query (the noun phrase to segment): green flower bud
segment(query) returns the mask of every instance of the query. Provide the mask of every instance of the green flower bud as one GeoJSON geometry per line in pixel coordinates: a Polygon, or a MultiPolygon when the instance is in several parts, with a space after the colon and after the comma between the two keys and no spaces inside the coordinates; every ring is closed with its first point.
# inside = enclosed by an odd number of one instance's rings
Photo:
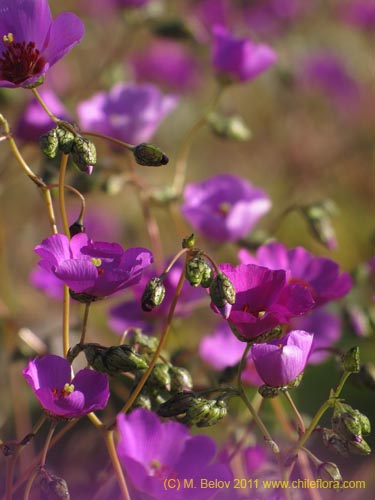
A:
{"type": "Polygon", "coordinates": [[[169,158],[164,154],[160,148],[151,144],[146,143],[142,143],[133,148],[133,153],[136,163],[140,165],[147,166],[151,166],[156,167],[165,165],[169,163],[169,158]]]}
{"type": "Polygon", "coordinates": [[[262,385],[258,388],[259,395],[260,394],[263,398],[268,399],[274,398],[276,397],[283,392],[285,392],[288,388],[288,386],[283,386],[275,387],[269,386],[266,384],[262,385]]]}
{"type": "Polygon", "coordinates": [[[144,335],[141,330],[137,329],[134,334],[130,341],[131,345],[137,345],[141,347],[143,352],[151,353],[155,352],[158,346],[159,340],[156,338],[148,335],[144,335]]]}
{"type": "Polygon", "coordinates": [[[58,140],[59,148],[63,153],[68,154],[72,151],[73,144],[76,136],[70,129],[72,126],[71,124],[67,123],[67,128],[62,125],[57,126],[56,131],[58,140]]]}
{"type": "Polygon", "coordinates": [[[332,225],[331,217],[338,211],[331,200],[324,200],[321,202],[306,206],[300,207],[301,211],[305,218],[313,234],[323,245],[329,249],[334,249],[337,245],[336,237],[334,229],[332,225]]]}
{"type": "Polygon", "coordinates": [[[40,136],[39,143],[42,151],[47,157],[51,158],[55,158],[59,147],[59,143],[57,135],[57,129],[55,128],[40,136]]]}
{"type": "Polygon", "coordinates": [[[343,367],[346,372],[354,373],[358,373],[360,370],[360,351],[358,346],[355,346],[350,349],[346,352],[342,358],[343,367]]]}
{"type": "Polygon", "coordinates": [[[114,346],[107,348],[98,344],[91,343],[85,345],[83,348],[87,361],[95,370],[111,374],[122,372],[129,372],[146,369],[147,367],[147,362],[138,354],[134,352],[129,345],[114,346]]]}
{"type": "Polygon", "coordinates": [[[214,276],[213,270],[205,261],[200,285],[204,288],[208,288],[211,284],[213,280],[214,276]]]}
{"type": "Polygon", "coordinates": [[[161,405],[157,413],[163,417],[174,417],[183,414],[185,414],[189,407],[195,402],[196,396],[194,392],[188,391],[183,391],[178,393],[177,393],[161,405]]]}
{"type": "Polygon", "coordinates": [[[370,434],[371,430],[371,425],[370,421],[367,416],[361,413],[357,410],[358,412],[358,417],[360,422],[362,434],[366,435],[370,434]]]}
{"type": "Polygon", "coordinates": [[[182,241],[182,248],[187,248],[191,249],[195,247],[195,238],[194,234],[192,234],[186,238],[185,237],[182,241]]]}
{"type": "Polygon", "coordinates": [[[205,269],[205,261],[202,257],[198,256],[192,258],[187,261],[186,266],[186,277],[190,284],[195,287],[198,287],[202,281],[203,273],[205,269]]]}
{"type": "Polygon", "coordinates": [[[222,138],[227,139],[239,141],[246,141],[251,138],[251,132],[245,123],[242,117],[238,115],[224,116],[214,113],[209,116],[209,123],[213,132],[218,136],[222,138]]]}
{"type": "Polygon", "coordinates": [[[171,380],[171,376],[169,372],[169,366],[164,363],[156,363],[152,371],[148,380],[147,385],[150,386],[155,385],[159,387],[164,387],[170,390],[171,380]]]}
{"type": "Polygon", "coordinates": [[[348,441],[347,446],[350,453],[358,455],[368,455],[371,453],[371,449],[367,442],[360,436],[356,436],[356,440],[348,441]]]}
{"type": "Polygon", "coordinates": [[[152,404],[150,396],[143,390],[137,397],[132,406],[132,409],[139,408],[144,408],[150,410],[152,409],[152,404]]]}
{"type": "Polygon", "coordinates": [[[39,470],[38,476],[40,488],[44,498],[52,500],[59,500],[57,499],[69,500],[70,496],[67,483],[64,479],[57,476],[49,473],[45,468],[39,470]]]}
{"type": "Polygon", "coordinates": [[[334,451],[340,455],[346,457],[350,456],[349,455],[347,444],[347,441],[336,434],[332,429],[324,428],[322,433],[323,441],[324,445],[328,448],[334,451]]]}
{"type": "Polygon", "coordinates": [[[74,162],[80,171],[90,174],[92,173],[93,166],[95,166],[97,160],[96,149],[94,143],[88,139],[78,135],[76,135],[74,139],[73,144],[71,150],[71,155],[74,162]]]}
{"type": "Polygon", "coordinates": [[[149,312],[153,309],[158,306],[163,302],[165,295],[165,287],[161,278],[157,277],[153,277],[147,284],[142,296],[141,301],[141,306],[144,311],[149,312]]]}
{"type": "Polygon", "coordinates": [[[225,401],[220,399],[218,400],[209,400],[202,398],[197,398],[192,405],[188,408],[185,416],[180,420],[187,425],[195,425],[199,427],[211,426],[215,424],[227,414],[227,405],[225,401]]]}
{"type": "Polygon", "coordinates": [[[326,462],[320,464],[317,469],[317,475],[324,480],[332,481],[338,481],[341,483],[343,480],[339,469],[335,463],[331,462],[326,462]]]}
{"type": "Polygon", "coordinates": [[[169,369],[169,374],[171,378],[171,392],[179,392],[192,389],[193,385],[191,374],[184,368],[180,367],[170,366],[169,369]]]}
{"type": "Polygon", "coordinates": [[[220,308],[224,307],[228,303],[232,305],[235,303],[236,293],[232,283],[228,277],[224,273],[220,273],[213,279],[209,288],[211,300],[212,300],[213,304],[220,308]]]}

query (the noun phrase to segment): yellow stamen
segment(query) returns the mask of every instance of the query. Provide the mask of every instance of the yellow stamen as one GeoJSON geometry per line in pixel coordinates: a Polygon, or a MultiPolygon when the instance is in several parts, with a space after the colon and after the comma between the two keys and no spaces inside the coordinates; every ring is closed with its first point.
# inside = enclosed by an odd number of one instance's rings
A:
{"type": "Polygon", "coordinates": [[[91,262],[93,263],[95,267],[100,267],[102,264],[102,262],[100,258],[93,258],[95,257],[91,258],[91,262]]]}
{"type": "Polygon", "coordinates": [[[266,313],[266,311],[259,311],[258,313],[258,317],[259,319],[263,317],[266,313]]]}
{"type": "Polygon", "coordinates": [[[74,385],[72,384],[66,383],[64,386],[64,391],[68,394],[72,393],[74,390],[74,385]]]}
{"type": "Polygon", "coordinates": [[[8,33],[8,34],[3,36],[3,41],[6,43],[13,43],[14,39],[14,37],[13,33],[8,33]]]}

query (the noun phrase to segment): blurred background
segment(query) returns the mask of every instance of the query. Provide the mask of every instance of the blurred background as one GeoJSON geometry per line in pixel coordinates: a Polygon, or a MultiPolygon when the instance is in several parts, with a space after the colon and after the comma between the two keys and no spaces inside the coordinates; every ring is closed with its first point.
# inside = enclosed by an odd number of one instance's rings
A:
{"type": "MultiPolygon", "coordinates": [[[[254,235],[273,230],[273,236],[289,247],[302,245],[314,254],[331,258],[356,277],[356,285],[349,297],[334,306],[335,311],[345,312],[339,347],[361,346],[362,361],[372,363],[375,355],[373,323],[371,319],[371,278],[368,264],[374,252],[374,219],[375,27],[375,13],[370,1],[320,0],[238,0],[210,2],[206,0],[151,0],[131,9],[120,1],[67,0],[62,7],[80,16],[87,30],[82,42],[48,72],[43,86],[57,96],[71,120],[81,123],[76,107],[99,91],[108,91],[116,82],[149,82],[157,85],[162,92],[179,96],[178,105],[162,122],[151,140],[171,158],[168,165],[155,169],[137,166],[137,174],[152,187],[163,189],[170,185],[181,146],[186,135],[208,106],[215,91],[216,82],[212,59],[211,29],[214,24],[223,24],[237,35],[270,45],[278,55],[277,63],[253,81],[228,86],[216,108],[225,115],[240,114],[252,136],[246,141],[224,139],[205,126],[194,137],[188,161],[187,182],[197,182],[219,173],[233,173],[244,177],[267,193],[272,201],[272,209],[258,224],[254,235]],[[337,250],[329,250],[316,240],[301,215],[293,211],[280,219],[281,214],[292,205],[312,203],[331,198],[337,209],[333,221],[338,243],[337,250]],[[361,313],[363,327],[353,328],[353,320],[345,306],[350,303],[361,313]],[[182,59],[181,67],[171,64],[177,52],[182,59]]],[[[35,404],[21,374],[26,358],[34,355],[32,340],[35,336],[41,344],[35,348],[60,354],[61,302],[48,297],[30,283],[30,275],[38,260],[32,248],[51,233],[42,197],[13,158],[4,140],[0,145],[0,427],[7,436],[26,435],[30,427],[29,404],[35,404]]],[[[115,150],[107,142],[95,140],[99,160],[90,178],[69,169],[69,182],[84,193],[88,208],[88,224],[93,239],[119,241],[124,247],[150,245],[136,189],[125,181],[131,159],[129,153],[115,150]]],[[[21,123],[32,96],[28,89],[0,89],[0,111],[9,122],[18,145],[27,163],[49,183],[57,182],[59,163],[43,157],[30,124],[21,123]]],[[[295,398],[304,415],[312,415],[324,399],[340,375],[336,361],[332,360],[309,368],[295,398]]],[[[201,336],[212,330],[215,320],[205,311],[197,311],[187,322],[176,321],[170,351],[184,349],[195,355],[201,336]]],[[[336,460],[349,479],[367,479],[369,488],[364,492],[343,492],[342,498],[370,499],[373,486],[373,457],[336,460]]],[[[107,323],[107,309],[120,301],[116,298],[96,304],[89,323],[91,339],[109,345],[118,339],[107,323]]],[[[166,207],[156,205],[151,208],[160,226],[164,256],[169,256],[181,249],[181,237],[166,207]]],[[[371,388],[349,382],[343,393],[354,407],[367,414],[375,425],[374,381],[371,388]]],[[[218,262],[236,262],[238,247],[233,242],[219,245],[198,234],[198,245],[211,253],[218,262]]],[[[238,409],[234,408],[232,420],[206,431],[220,440],[221,430],[235,425],[238,409]]],[[[78,305],[72,305],[72,336],[77,335],[82,312],[78,305]]],[[[77,200],[67,194],[69,220],[73,223],[80,209],[77,200]]],[[[205,380],[204,366],[195,370],[195,381],[205,380]]],[[[55,17],[62,9],[60,2],[49,2],[55,17]]],[[[180,221],[188,236],[191,231],[187,222],[180,221]]],[[[65,464],[67,476],[75,473],[65,464]]],[[[374,447],[373,435],[367,441],[374,447]]],[[[324,449],[328,461],[333,458],[324,449]]],[[[77,485],[85,480],[75,478],[77,485]]],[[[63,446],[69,447],[70,437],[63,446]]]]}

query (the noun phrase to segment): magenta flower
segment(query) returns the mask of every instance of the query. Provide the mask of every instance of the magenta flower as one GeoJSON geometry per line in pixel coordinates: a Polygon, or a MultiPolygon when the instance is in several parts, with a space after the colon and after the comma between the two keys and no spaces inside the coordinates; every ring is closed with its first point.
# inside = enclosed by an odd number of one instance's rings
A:
{"type": "Polygon", "coordinates": [[[198,78],[198,67],[196,61],[186,46],[171,40],[156,40],[141,53],[137,53],[132,57],[131,62],[136,80],[141,81],[152,82],[158,85],[165,86],[179,92],[188,90],[196,86],[198,78]]]}
{"type": "Polygon", "coordinates": [[[90,412],[103,409],[106,405],[109,398],[109,385],[107,375],[88,369],[80,370],[75,377],[71,381],[71,367],[68,361],[64,358],[54,355],[48,355],[46,356],[29,361],[28,365],[23,371],[23,375],[35,394],[40,403],[46,412],[53,416],[69,419],[82,417],[90,412]]]}
{"type": "Polygon", "coordinates": [[[90,99],[82,102],[78,105],[77,110],[81,127],[85,129],[108,135],[132,144],[139,144],[143,142],[148,142],[156,131],[162,120],[176,107],[178,100],[177,96],[169,95],[164,96],[154,85],[146,84],[118,83],[108,92],[99,92],[90,99]]]}
{"type": "Polygon", "coordinates": [[[303,372],[310,354],[314,335],[302,330],[295,330],[290,332],[280,339],[271,342],[259,344],[254,344],[251,349],[252,355],[256,369],[265,384],[275,387],[287,385],[303,372]]]}
{"type": "MultiPolygon", "coordinates": [[[[115,332],[122,334],[127,328],[141,328],[144,332],[151,333],[154,331],[158,320],[166,318],[168,314],[174,295],[182,269],[182,263],[176,263],[172,269],[167,275],[163,281],[166,290],[165,297],[161,305],[146,313],[141,306],[141,298],[147,283],[151,278],[155,276],[155,271],[150,268],[145,271],[139,284],[132,289],[135,299],[117,304],[109,310],[109,325],[115,332]]],[[[197,288],[193,287],[185,280],[178,303],[175,310],[175,317],[185,317],[189,315],[195,307],[197,307],[207,300],[207,295],[201,287],[197,288]]]]}
{"type": "Polygon", "coordinates": [[[275,51],[267,45],[255,43],[249,39],[237,38],[233,37],[224,27],[216,26],[213,31],[214,35],[213,54],[213,64],[218,74],[234,82],[238,81],[243,82],[253,79],[266,70],[276,62],[277,57],[275,51]]]}
{"type": "Polygon", "coordinates": [[[182,207],[182,213],[194,229],[198,229],[207,237],[220,242],[234,241],[246,236],[258,221],[271,207],[271,201],[263,190],[252,186],[250,182],[240,177],[227,174],[221,174],[200,182],[188,184],[184,191],[184,201],[182,207]]]}
{"type": "Polygon", "coordinates": [[[21,87],[33,84],[46,73],[48,69],[66,54],[75,45],[82,39],[84,32],[84,26],[78,17],[71,13],[63,12],[53,21],[47,0],[0,0],[0,31],[1,35],[0,44],[0,87],[21,87]]]}
{"type": "Polygon", "coordinates": [[[117,450],[119,458],[134,489],[130,498],[135,500],[150,499],[161,500],[203,500],[211,498],[217,490],[216,488],[200,488],[200,479],[230,480],[232,475],[226,463],[219,462],[216,458],[216,445],[210,437],[203,435],[192,436],[187,428],[183,424],[175,422],[161,422],[155,414],[147,410],[137,409],[128,415],[121,414],[117,418],[117,422],[120,438],[117,450]],[[183,485],[183,479],[193,480],[194,488],[165,489],[165,479],[179,479],[183,485]]]}
{"type": "Polygon", "coordinates": [[[349,292],[352,286],[352,280],[349,274],[345,272],[341,274],[338,264],[330,259],[322,257],[316,257],[302,247],[296,247],[290,250],[284,245],[278,242],[272,242],[262,246],[257,251],[255,258],[246,250],[241,250],[238,255],[241,263],[245,264],[252,263],[275,270],[280,269],[287,271],[288,283],[301,283],[308,287],[315,302],[315,307],[344,296],[349,292]]]}
{"type": "Polygon", "coordinates": [[[43,240],[41,244],[36,246],[34,250],[42,259],[38,264],[52,273],[73,291],[78,294],[85,294],[90,301],[105,297],[139,282],[143,270],[152,263],[153,259],[150,251],[144,248],[130,248],[125,251],[118,243],[97,242],[91,241],[85,233],[79,233],[70,240],[64,235],[60,234],[53,235],[43,240]]]}
{"type": "MultiPolygon", "coordinates": [[[[286,272],[282,270],[273,270],[250,264],[246,265],[242,264],[235,267],[229,264],[223,264],[219,266],[222,272],[229,277],[236,291],[236,300],[231,310],[228,320],[231,327],[238,338],[245,341],[256,337],[281,324],[287,324],[293,318],[307,313],[315,304],[308,287],[303,284],[297,283],[287,284],[286,272]]],[[[212,305],[213,311],[220,313],[214,305],[212,305]]]]}
{"type": "MultiPolygon", "coordinates": [[[[32,98],[27,104],[15,128],[15,135],[21,139],[27,141],[38,142],[41,135],[47,132],[57,125],[51,120],[35,98],[32,98]]],[[[53,91],[43,87],[39,92],[42,98],[52,112],[62,120],[69,121],[72,120],[66,109],[53,91]]]]}

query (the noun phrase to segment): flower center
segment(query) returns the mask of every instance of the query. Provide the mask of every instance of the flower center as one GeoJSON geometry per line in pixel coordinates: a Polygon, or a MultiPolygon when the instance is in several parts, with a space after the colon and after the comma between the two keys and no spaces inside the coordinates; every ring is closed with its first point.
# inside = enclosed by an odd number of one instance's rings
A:
{"type": "Polygon", "coordinates": [[[46,62],[45,58],[40,56],[40,52],[32,41],[26,44],[26,42],[15,42],[14,37],[12,33],[3,36],[3,40],[7,48],[1,53],[0,60],[0,78],[16,84],[20,84],[32,76],[37,75],[41,72],[46,62]]]}
{"type": "Polygon", "coordinates": [[[248,313],[248,312],[252,314],[258,318],[259,319],[261,319],[266,313],[266,311],[264,310],[255,311],[251,310],[250,305],[246,303],[241,308],[243,312],[248,313]]]}
{"type": "Polygon", "coordinates": [[[102,260],[99,258],[92,257],[91,260],[91,261],[94,265],[94,266],[98,268],[98,274],[100,275],[104,273],[104,269],[100,269],[100,267],[102,264],[102,260]]]}
{"type": "Polygon", "coordinates": [[[223,216],[225,217],[230,212],[231,208],[231,204],[228,202],[222,202],[217,208],[218,213],[223,216]]]}
{"type": "Polygon", "coordinates": [[[70,395],[74,390],[74,386],[75,385],[66,383],[64,386],[64,388],[62,389],[53,388],[52,391],[53,397],[56,399],[62,399],[70,395]]]}
{"type": "Polygon", "coordinates": [[[152,470],[152,475],[158,479],[162,481],[167,478],[173,478],[171,477],[177,478],[177,474],[172,471],[171,471],[170,467],[166,465],[162,465],[157,459],[155,459],[150,462],[150,466],[152,470]]]}

